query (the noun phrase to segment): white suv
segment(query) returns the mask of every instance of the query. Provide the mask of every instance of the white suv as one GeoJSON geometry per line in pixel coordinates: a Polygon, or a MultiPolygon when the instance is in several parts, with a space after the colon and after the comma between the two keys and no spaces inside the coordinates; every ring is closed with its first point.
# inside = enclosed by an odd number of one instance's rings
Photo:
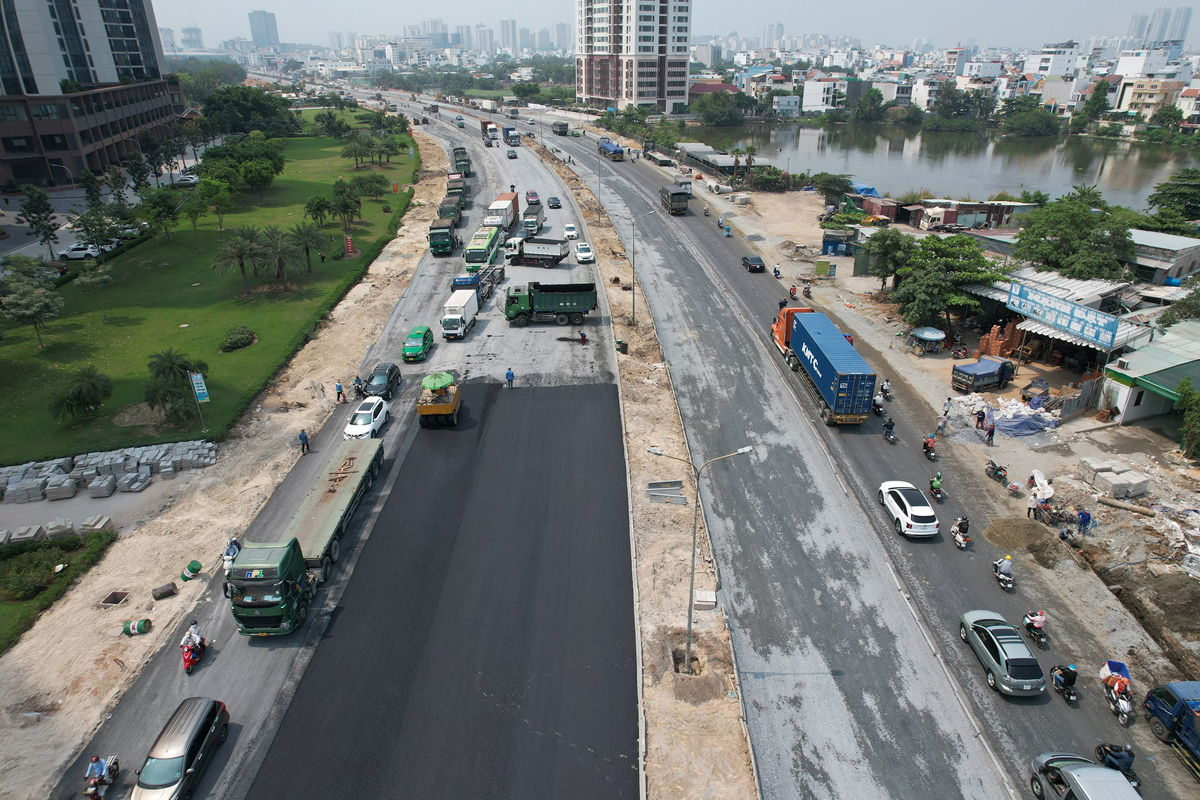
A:
{"type": "Polygon", "coordinates": [[[878,494],[879,501],[892,520],[898,533],[905,536],[916,536],[927,537],[936,536],[939,531],[939,522],[932,507],[921,491],[909,483],[901,481],[890,481],[881,484],[878,494]]]}
{"type": "Polygon", "coordinates": [[[575,246],[576,261],[581,264],[586,263],[593,263],[595,260],[595,255],[589,244],[585,242],[578,242],[575,246]]]}

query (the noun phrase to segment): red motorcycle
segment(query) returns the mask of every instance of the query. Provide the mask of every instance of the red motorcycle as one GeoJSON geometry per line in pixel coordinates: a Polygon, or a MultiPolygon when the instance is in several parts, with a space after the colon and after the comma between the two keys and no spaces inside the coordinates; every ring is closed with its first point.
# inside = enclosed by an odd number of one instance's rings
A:
{"type": "Polygon", "coordinates": [[[191,675],[194,666],[201,660],[206,648],[205,639],[201,638],[199,644],[187,645],[181,645],[182,656],[185,673],[191,675]]]}

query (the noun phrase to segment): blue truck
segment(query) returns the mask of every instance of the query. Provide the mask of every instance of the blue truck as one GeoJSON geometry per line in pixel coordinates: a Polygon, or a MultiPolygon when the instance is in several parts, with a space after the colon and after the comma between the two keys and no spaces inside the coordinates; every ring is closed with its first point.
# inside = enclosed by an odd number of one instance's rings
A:
{"type": "Polygon", "coordinates": [[[612,161],[624,161],[624,150],[610,141],[603,141],[598,146],[598,150],[599,154],[612,161]]]}
{"type": "Polygon", "coordinates": [[[789,366],[803,377],[802,382],[819,406],[821,418],[826,425],[862,423],[868,419],[877,376],[843,334],[826,315],[803,309],[785,309],[776,320],[776,327],[784,328],[790,320],[790,332],[778,331],[773,338],[789,366]]]}
{"type": "Polygon", "coordinates": [[[452,292],[464,289],[472,289],[476,291],[480,304],[489,298],[498,285],[505,280],[505,269],[504,264],[486,267],[474,273],[461,274],[452,279],[452,292]]]}
{"type": "Polygon", "coordinates": [[[1200,781],[1200,681],[1183,681],[1157,686],[1148,691],[1143,702],[1152,731],[1157,738],[1170,746],[1177,757],[1196,779],[1200,781]]]}

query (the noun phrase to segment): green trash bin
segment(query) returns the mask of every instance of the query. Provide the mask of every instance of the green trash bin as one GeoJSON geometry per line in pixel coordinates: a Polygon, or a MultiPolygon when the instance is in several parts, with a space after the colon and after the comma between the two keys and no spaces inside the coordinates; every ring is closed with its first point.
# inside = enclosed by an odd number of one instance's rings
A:
{"type": "Polygon", "coordinates": [[[620,339],[616,339],[615,341],[617,352],[624,354],[628,352],[628,347],[625,341],[620,339]]]}

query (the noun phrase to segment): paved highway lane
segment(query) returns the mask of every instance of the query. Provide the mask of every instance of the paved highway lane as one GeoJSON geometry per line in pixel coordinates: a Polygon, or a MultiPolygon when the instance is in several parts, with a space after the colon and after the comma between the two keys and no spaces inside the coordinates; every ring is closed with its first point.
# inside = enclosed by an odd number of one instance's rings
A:
{"type": "MultiPolygon", "coordinates": [[[[713,242],[679,235],[678,219],[654,214],[639,225],[638,270],[666,354],[693,456],[700,462],[748,443],[755,447],[754,462],[730,462],[708,470],[703,486],[708,520],[720,568],[722,601],[728,613],[748,708],[748,723],[766,797],[1001,797],[1000,780],[905,601],[865,510],[839,483],[817,433],[793,397],[791,386],[758,340],[724,281],[741,268],[713,242]]],[[[625,217],[638,216],[657,206],[657,186],[651,192],[611,176],[638,165],[604,165],[606,208],[625,217]]],[[[573,141],[565,145],[582,165],[595,163],[584,154],[594,143],[573,141]]]]}
{"type": "MultiPolygon", "coordinates": [[[[985,451],[946,445],[936,467],[923,458],[919,445],[920,431],[932,430],[931,398],[916,397],[896,374],[898,400],[888,405],[902,442],[889,448],[879,434],[878,417],[862,426],[830,428],[813,423],[812,403],[800,387],[798,377],[789,373],[783,378],[799,398],[805,420],[799,427],[814,430],[841,467],[848,489],[859,498],[879,534],[877,539],[914,599],[958,687],[966,695],[1015,787],[1027,784],[1029,758],[1051,749],[1088,755],[1098,741],[1129,740],[1109,713],[1093,674],[1107,656],[1098,631],[1082,623],[1071,607],[1077,601],[1034,570],[1018,566],[1018,589],[1012,596],[1001,592],[990,575],[990,562],[1003,554],[979,535],[991,517],[1013,514],[996,501],[1002,493],[981,474],[985,451]],[[1010,699],[988,689],[978,659],[957,637],[958,615],[976,607],[996,611],[1018,626],[1025,611],[1039,607],[1048,609],[1051,640],[1047,649],[1036,653],[1044,669],[1058,663],[1075,663],[1081,668],[1081,704],[1071,709],[1053,691],[1035,700],[1010,699]],[[932,541],[910,541],[895,535],[875,499],[880,482],[901,478],[922,487],[935,469],[947,475],[950,500],[937,509],[947,535],[932,541]],[[963,513],[971,514],[976,543],[970,552],[960,553],[948,538],[949,523],[963,513]]],[[[769,274],[749,275],[737,265],[741,255],[752,251],[742,242],[717,235],[715,222],[699,213],[705,197],[701,192],[688,215],[671,218],[650,217],[660,228],[639,227],[639,273],[659,320],[666,317],[672,326],[687,318],[676,315],[676,305],[704,306],[708,297],[717,297],[718,321],[703,319],[695,335],[714,339],[713,330],[748,326],[756,340],[753,349],[768,356],[762,374],[774,379],[781,361],[769,338],[769,322],[778,309],[780,286],[769,274]],[[690,258],[652,260],[648,240],[669,254],[672,247],[687,247],[690,258]],[[712,288],[697,279],[706,274],[717,277],[712,288]]],[[[644,162],[605,166],[605,192],[610,199],[617,195],[638,215],[650,207],[665,174],[644,162]]],[[[1166,752],[1153,744],[1143,749],[1137,767],[1146,780],[1147,796],[1171,796],[1175,785],[1160,774],[1164,764],[1178,773],[1166,752]]],[[[883,357],[860,335],[855,346],[878,370],[886,369],[883,357]]],[[[574,140],[570,146],[581,154],[587,151],[574,140]]],[[[672,355],[673,373],[682,368],[672,355]]],[[[695,425],[707,426],[703,413],[695,425]]]]}
{"type": "Polygon", "coordinates": [[[335,616],[302,681],[248,797],[258,800],[322,796],[377,797],[399,795],[427,798],[637,797],[638,789],[636,660],[624,458],[615,385],[512,390],[492,385],[467,385],[463,418],[456,429],[420,431],[335,616]]]}

